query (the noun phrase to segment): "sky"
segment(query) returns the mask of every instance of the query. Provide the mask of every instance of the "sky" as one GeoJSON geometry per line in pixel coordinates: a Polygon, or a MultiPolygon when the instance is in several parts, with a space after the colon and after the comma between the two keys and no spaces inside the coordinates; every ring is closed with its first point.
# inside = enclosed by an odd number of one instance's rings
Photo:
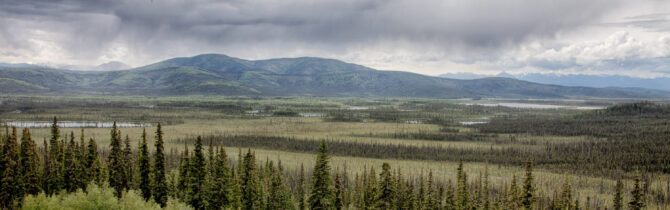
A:
{"type": "Polygon", "coordinates": [[[462,72],[485,74],[509,73],[612,74],[651,78],[670,75],[670,1],[654,0],[625,1],[621,0],[407,0],[43,0],[0,0],[0,63],[26,63],[56,66],[68,65],[91,66],[112,61],[120,61],[135,67],[175,57],[186,57],[206,53],[219,53],[250,60],[305,56],[333,58],[382,70],[399,70],[431,75],[462,72]]]}

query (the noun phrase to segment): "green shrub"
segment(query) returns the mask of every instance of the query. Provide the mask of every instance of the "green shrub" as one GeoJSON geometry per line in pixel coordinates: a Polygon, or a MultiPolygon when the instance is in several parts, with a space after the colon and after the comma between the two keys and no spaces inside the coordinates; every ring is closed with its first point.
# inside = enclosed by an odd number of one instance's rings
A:
{"type": "MultiPolygon", "coordinates": [[[[114,190],[105,185],[101,187],[94,184],[90,184],[85,192],[79,190],[74,193],[68,193],[62,192],[51,197],[46,196],[43,192],[35,196],[26,196],[24,202],[23,209],[48,210],[51,209],[88,209],[92,210],[97,209],[103,210],[126,209],[161,209],[159,205],[152,201],[147,202],[136,192],[131,190],[124,194],[121,199],[117,199],[114,195],[114,190]]],[[[168,201],[166,209],[193,209],[184,204],[172,199],[168,201]]]]}

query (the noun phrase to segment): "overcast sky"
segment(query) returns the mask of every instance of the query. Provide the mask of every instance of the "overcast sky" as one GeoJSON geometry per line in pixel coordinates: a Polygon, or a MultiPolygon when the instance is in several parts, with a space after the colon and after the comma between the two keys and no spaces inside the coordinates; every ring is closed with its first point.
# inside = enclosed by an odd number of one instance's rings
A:
{"type": "Polygon", "coordinates": [[[120,61],[133,66],[140,66],[174,57],[192,56],[204,53],[220,53],[245,59],[259,59],[308,56],[334,58],[383,70],[402,70],[431,75],[460,72],[493,74],[504,71],[511,73],[549,72],[558,73],[617,74],[645,77],[670,76],[670,1],[652,0],[630,1],[606,0],[390,0],[63,0],[0,0],[0,62],[60,65],[95,65],[111,61],[120,61]]]}

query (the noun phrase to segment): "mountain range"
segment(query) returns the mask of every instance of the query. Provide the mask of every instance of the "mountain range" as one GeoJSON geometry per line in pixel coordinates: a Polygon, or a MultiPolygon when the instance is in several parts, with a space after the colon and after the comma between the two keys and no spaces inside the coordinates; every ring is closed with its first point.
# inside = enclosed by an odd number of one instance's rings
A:
{"type": "Polygon", "coordinates": [[[444,78],[399,71],[382,71],[355,64],[348,63],[332,59],[310,57],[270,59],[266,60],[246,60],[219,54],[203,54],[198,56],[173,58],[149,65],[122,71],[74,71],[35,66],[0,66],[0,94],[105,94],[128,95],[241,95],[286,96],[294,95],[309,96],[399,97],[463,98],[468,97],[542,98],[591,97],[620,97],[631,98],[654,97],[670,97],[669,92],[641,89],[572,87],[534,83],[511,78],[496,77],[466,80],[444,78]]]}
{"type": "Polygon", "coordinates": [[[511,74],[503,72],[496,75],[491,75],[467,73],[451,73],[439,75],[440,77],[456,79],[477,79],[491,77],[502,77],[518,79],[533,82],[545,84],[550,84],[566,86],[572,86],[595,87],[601,88],[612,87],[620,87],[652,89],[667,91],[670,91],[670,78],[666,77],[648,78],[642,78],[618,75],[597,75],[575,74],[543,74],[539,73],[521,74],[511,74]]]}

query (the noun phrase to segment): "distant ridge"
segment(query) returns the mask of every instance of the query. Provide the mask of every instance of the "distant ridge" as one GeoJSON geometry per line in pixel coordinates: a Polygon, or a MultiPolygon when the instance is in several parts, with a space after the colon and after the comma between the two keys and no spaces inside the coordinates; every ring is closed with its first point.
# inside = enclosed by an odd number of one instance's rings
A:
{"type": "Polygon", "coordinates": [[[618,75],[596,75],[574,74],[559,75],[557,74],[542,74],[538,73],[514,75],[505,73],[503,73],[496,75],[490,75],[466,73],[451,73],[439,75],[440,77],[456,79],[477,79],[491,77],[505,77],[518,79],[533,82],[545,84],[550,84],[566,86],[578,86],[603,88],[607,87],[628,88],[640,88],[661,90],[666,91],[670,91],[670,77],[648,78],[641,78],[618,75]]]}
{"type": "Polygon", "coordinates": [[[569,87],[554,85],[546,85],[509,78],[488,78],[469,80],[460,80],[435,77],[400,71],[380,71],[360,65],[343,62],[338,60],[312,57],[284,58],[253,61],[216,54],[203,54],[198,56],[173,58],[149,65],[122,71],[67,71],[36,66],[18,67],[0,67],[0,85],[3,94],[105,94],[128,95],[231,95],[287,96],[296,95],[306,96],[401,97],[459,98],[468,97],[542,98],[591,97],[616,97],[627,98],[666,97],[670,96],[669,92],[659,91],[647,91],[607,88],[569,87]]]}

